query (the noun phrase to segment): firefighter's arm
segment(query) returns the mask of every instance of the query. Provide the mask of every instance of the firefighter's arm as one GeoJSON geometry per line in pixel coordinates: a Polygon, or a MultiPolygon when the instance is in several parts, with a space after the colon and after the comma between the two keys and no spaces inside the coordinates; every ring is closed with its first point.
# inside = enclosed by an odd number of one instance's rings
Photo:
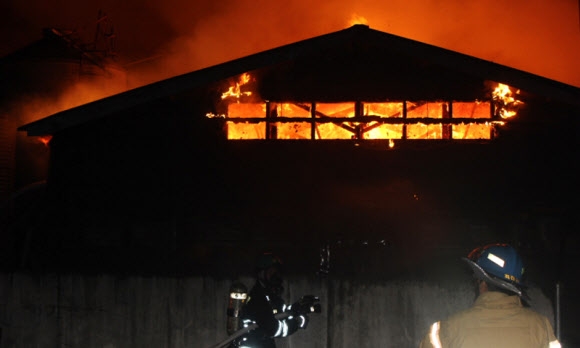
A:
{"type": "Polygon", "coordinates": [[[544,325],[546,334],[548,341],[548,347],[551,348],[561,348],[561,344],[554,334],[554,331],[551,324],[548,319],[544,317],[544,325]]]}
{"type": "Polygon", "coordinates": [[[309,321],[308,315],[312,313],[321,313],[321,308],[320,301],[318,297],[310,295],[304,296],[298,301],[291,305],[288,310],[289,310],[290,314],[286,320],[288,325],[289,335],[299,329],[306,329],[308,325],[309,321]]]}
{"type": "Polygon", "coordinates": [[[420,343],[418,348],[441,348],[440,331],[440,327],[441,323],[439,322],[434,322],[430,327],[428,332],[424,337],[420,343]]]}
{"type": "Polygon", "coordinates": [[[321,308],[318,297],[308,295],[310,296],[304,296],[298,301],[292,305],[283,313],[278,314],[273,318],[270,312],[270,317],[275,321],[265,321],[267,320],[257,321],[260,326],[260,322],[265,325],[264,330],[271,337],[286,337],[294,333],[299,329],[305,329],[309,322],[308,313],[321,313],[321,308]]]}
{"type": "Polygon", "coordinates": [[[291,305],[289,309],[293,314],[298,315],[307,315],[313,313],[321,313],[321,308],[320,301],[318,297],[311,295],[307,295],[300,298],[300,300],[291,305]]]}
{"type": "Polygon", "coordinates": [[[305,315],[289,315],[287,318],[281,321],[281,330],[280,335],[275,337],[286,337],[293,334],[300,329],[306,329],[308,322],[308,317],[305,315]]]}

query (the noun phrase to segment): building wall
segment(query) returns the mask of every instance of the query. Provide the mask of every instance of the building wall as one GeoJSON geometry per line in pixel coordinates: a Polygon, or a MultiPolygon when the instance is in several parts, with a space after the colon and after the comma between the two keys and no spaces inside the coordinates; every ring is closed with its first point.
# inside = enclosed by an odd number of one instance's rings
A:
{"type": "Polygon", "coordinates": [[[14,184],[14,174],[15,152],[16,135],[14,131],[16,124],[12,118],[8,115],[0,112],[0,149],[3,149],[0,153],[0,205],[7,204],[5,203],[12,192],[14,184]]]}
{"type": "MultiPolygon", "coordinates": [[[[0,345],[7,348],[49,347],[120,348],[162,347],[167,348],[210,347],[227,338],[226,327],[227,293],[232,280],[207,277],[150,277],[101,275],[97,276],[8,274],[4,273],[0,277],[0,326],[2,330],[0,345]]],[[[344,279],[331,279],[312,276],[288,277],[284,297],[290,302],[308,294],[320,296],[323,311],[319,314],[312,314],[308,328],[278,342],[280,348],[309,347],[416,347],[431,323],[459,310],[469,307],[475,297],[466,277],[465,282],[383,281],[362,282],[344,279]]],[[[540,291],[532,287],[530,294],[533,300],[533,308],[553,320],[552,302],[540,291]]],[[[240,278],[249,287],[254,284],[251,278],[240,278]]]]}
{"type": "MultiPolygon", "coordinates": [[[[128,346],[150,340],[161,346],[180,342],[213,344],[223,336],[215,327],[195,326],[196,322],[223,323],[221,297],[214,295],[226,292],[227,282],[216,284],[214,277],[236,274],[243,259],[262,249],[275,247],[304,274],[316,260],[321,246],[328,242],[332,250],[333,276],[363,277],[365,283],[349,282],[317,288],[347,313],[360,313],[353,322],[344,315],[327,313],[323,320],[332,331],[323,333],[330,348],[347,341],[351,346],[378,331],[385,343],[403,337],[413,344],[438,313],[461,306],[454,303],[433,309],[433,314],[421,324],[417,318],[403,322],[414,327],[385,333],[378,326],[398,325],[397,317],[414,316],[430,305],[420,301],[430,293],[437,293],[437,307],[448,295],[468,303],[472,298],[440,284],[429,266],[448,249],[453,248],[453,263],[476,245],[497,240],[513,242],[524,251],[532,279],[548,291],[557,279],[572,282],[577,269],[577,241],[574,210],[567,202],[576,179],[574,128],[557,120],[570,119],[572,114],[512,124],[491,144],[435,142],[396,143],[393,151],[379,143],[327,142],[225,142],[220,136],[219,124],[205,118],[203,103],[188,95],[189,105],[176,98],[152,103],[57,133],[52,139],[50,175],[43,204],[11,225],[13,235],[26,240],[19,245],[4,243],[2,252],[15,258],[21,269],[47,274],[55,271],[87,273],[152,274],[152,278],[112,278],[104,284],[116,283],[131,294],[114,294],[98,301],[123,301],[115,315],[129,317],[126,328],[116,323],[111,331],[123,332],[121,343],[101,342],[102,347],[128,346]],[[170,300],[151,301],[168,292],[172,298],[183,298],[196,287],[186,282],[203,278],[197,296],[209,296],[211,309],[201,318],[185,312],[174,329],[165,329],[176,310],[170,300]],[[396,308],[393,319],[376,320],[375,308],[396,308]],[[144,307],[163,314],[147,317],[144,307]],[[406,283],[390,288],[393,280],[402,278],[406,283]],[[383,292],[393,294],[387,299],[377,299],[383,292]],[[180,275],[185,278],[163,278],[159,275],[180,275]],[[378,303],[383,307],[370,306],[367,297],[378,303]]],[[[54,331],[45,331],[51,340],[73,345],[78,341],[92,342],[100,339],[84,326],[115,324],[114,320],[90,316],[91,323],[76,326],[82,311],[67,314],[71,324],[60,319],[54,331]]],[[[33,311],[37,325],[51,327],[56,325],[46,306],[33,311]]],[[[43,275],[16,292],[27,292],[39,284],[55,281],[43,275]]],[[[51,298],[69,286],[62,282],[41,293],[51,298]]],[[[66,319],[64,307],[52,305],[51,315],[66,319]]],[[[451,274],[447,258],[442,260],[437,275],[451,274]]],[[[96,307],[92,304],[65,307],[71,309],[96,307]]],[[[546,106],[540,116],[556,112],[546,106]]],[[[84,277],[73,278],[84,287],[84,277]]],[[[68,290],[72,299],[78,291],[68,290]]]]}
{"type": "MultiPolygon", "coordinates": [[[[476,245],[498,240],[512,242],[529,254],[529,260],[548,270],[535,278],[550,283],[564,273],[554,272],[548,267],[562,261],[553,256],[561,251],[564,237],[574,222],[571,206],[566,203],[577,170],[570,156],[576,149],[570,146],[576,129],[554,121],[572,117],[560,112],[556,120],[537,117],[527,122],[516,122],[503,129],[500,137],[490,143],[431,141],[397,142],[392,150],[380,142],[325,141],[225,141],[218,120],[205,118],[205,93],[198,93],[159,100],[60,132],[50,142],[50,174],[44,200],[36,210],[24,214],[9,227],[19,244],[2,244],[3,255],[25,269],[44,271],[59,269],[80,272],[118,272],[159,274],[197,274],[224,274],[221,259],[243,258],[254,252],[275,247],[296,259],[302,254],[314,259],[323,244],[343,245],[342,255],[333,259],[342,274],[358,274],[362,270],[372,275],[382,272],[385,264],[395,273],[413,273],[427,262],[428,248],[459,248],[461,256],[476,245]],[[388,258],[360,248],[364,243],[381,243],[391,250],[388,258]],[[349,259],[370,256],[364,266],[348,263],[349,259]],[[537,255],[553,255],[541,262],[537,255]]],[[[533,106],[542,114],[557,110],[533,106]]]]}

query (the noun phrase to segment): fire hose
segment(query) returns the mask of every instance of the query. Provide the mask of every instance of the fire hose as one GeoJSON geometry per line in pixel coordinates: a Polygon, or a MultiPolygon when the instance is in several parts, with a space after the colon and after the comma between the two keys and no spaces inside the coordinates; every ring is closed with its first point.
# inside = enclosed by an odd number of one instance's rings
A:
{"type": "MultiPolygon", "coordinates": [[[[237,331],[224,340],[210,347],[211,348],[220,348],[225,346],[234,340],[243,335],[254,329],[258,328],[258,324],[254,323],[237,331]]],[[[289,312],[283,312],[285,313],[280,313],[275,315],[276,320],[281,320],[285,319],[291,315],[291,313],[289,312]]]]}

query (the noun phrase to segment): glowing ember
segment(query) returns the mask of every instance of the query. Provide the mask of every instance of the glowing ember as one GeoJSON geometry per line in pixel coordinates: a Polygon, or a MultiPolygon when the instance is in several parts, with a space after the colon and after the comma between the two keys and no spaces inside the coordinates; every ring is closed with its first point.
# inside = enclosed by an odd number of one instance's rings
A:
{"type": "Polygon", "coordinates": [[[47,136],[42,136],[38,137],[38,140],[43,144],[46,146],[48,146],[49,143],[52,138],[53,137],[49,135],[47,136]]]}
{"type": "Polygon", "coordinates": [[[363,135],[365,139],[402,139],[403,133],[403,124],[384,124],[367,131],[363,135]]]}
{"type": "Polygon", "coordinates": [[[244,92],[241,91],[241,86],[245,85],[246,84],[250,81],[250,75],[247,73],[243,73],[240,77],[239,81],[235,83],[235,86],[230,86],[228,90],[222,94],[221,99],[224,99],[229,97],[233,97],[239,99],[242,95],[249,96],[253,93],[248,91],[244,92]]]}
{"type": "Polygon", "coordinates": [[[442,124],[431,124],[417,123],[415,124],[411,124],[407,125],[407,139],[442,139],[442,124]]]}
{"type": "Polygon", "coordinates": [[[206,117],[209,118],[224,118],[227,116],[224,114],[216,114],[209,112],[211,113],[206,113],[206,117]]]}
{"type": "Polygon", "coordinates": [[[452,126],[452,139],[491,139],[491,127],[489,123],[483,124],[474,124],[471,123],[467,124],[458,124],[452,126]]]}
{"type": "MultiPolygon", "coordinates": [[[[499,83],[492,93],[492,98],[496,103],[497,111],[496,109],[498,115],[503,118],[509,118],[515,116],[518,108],[523,102],[516,100],[509,86],[499,83]]],[[[519,95],[519,90],[514,93],[519,95]]]]}

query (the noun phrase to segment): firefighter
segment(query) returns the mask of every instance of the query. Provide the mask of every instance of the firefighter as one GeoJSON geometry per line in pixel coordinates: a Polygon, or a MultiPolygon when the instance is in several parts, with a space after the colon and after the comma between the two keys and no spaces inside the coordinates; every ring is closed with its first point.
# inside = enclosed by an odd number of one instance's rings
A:
{"type": "Polygon", "coordinates": [[[560,344],[556,338],[549,320],[544,316],[523,305],[521,301],[528,301],[522,281],[524,270],[523,262],[515,249],[507,244],[496,243],[476,248],[464,259],[473,271],[477,287],[478,295],[474,304],[471,308],[455,314],[446,320],[434,323],[427,334],[420,343],[420,348],[432,347],[441,348],[455,347],[472,348],[488,347],[531,348],[537,347],[552,348],[559,348],[560,344]]]}
{"type": "Polygon", "coordinates": [[[264,253],[259,257],[256,267],[257,276],[255,284],[250,291],[246,302],[241,312],[241,318],[245,326],[256,324],[256,328],[232,342],[231,347],[268,348],[276,348],[274,338],[286,337],[294,333],[298,330],[307,328],[309,319],[308,314],[314,312],[320,312],[320,306],[318,298],[311,296],[305,296],[288,308],[281,297],[283,291],[282,264],[280,258],[271,253],[264,253]]]}

